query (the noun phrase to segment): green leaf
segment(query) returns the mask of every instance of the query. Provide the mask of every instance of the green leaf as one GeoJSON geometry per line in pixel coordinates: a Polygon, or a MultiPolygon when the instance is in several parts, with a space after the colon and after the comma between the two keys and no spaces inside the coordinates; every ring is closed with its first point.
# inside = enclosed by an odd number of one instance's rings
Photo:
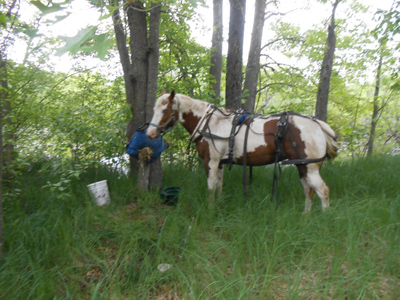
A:
{"type": "Polygon", "coordinates": [[[0,12],[0,24],[5,27],[7,22],[9,19],[4,13],[0,12]]]}
{"type": "Polygon", "coordinates": [[[38,30],[26,24],[25,24],[20,28],[18,28],[14,31],[17,32],[21,32],[27,35],[32,38],[39,36],[41,35],[39,33],[38,35],[38,30]]]}
{"type": "Polygon", "coordinates": [[[60,56],[66,53],[66,52],[70,52],[71,54],[75,54],[80,50],[82,45],[94,36],[94,32],[96,31],[97,27],[89,27],[79,31],[77,35],[73,37],[59,37],[66,43],[64,47],[58,48],[56,52],[56,56],[60,56]]]}
{"type": "Polygon", "coordinates": [[[196,0],[189,0],[190,3],[195,9],[197,6],[198,1],[196,0]]]}
{"type": "Polygon", "coordinates": [[[72,12],[69,12],[64,15],[57,16],[56,15],[55,20],[50,20],[44,21],[49,24],[53,24],[64,20],[65,19],[69,16],[70,16],[72,12]]]}
{"type": "Polygon", "coordinates": [[[38,0],[33,0],[35,1],[31,1],[30,3],[37,7],[41,12],[41,13],[45,15],[48,14],[60,11],[66,8],[64,6],[63,8],[60,4],[54,3],[53,2],[51,6],[47,6],[42,3],[38,0]]]}
{"type": "Polygon", "coordinates": [[[106,55],[108,54],[108,50],[111,48],[112,44],[107,33],[102,34],[93,36],[93,40],[95,41],[94,45],[90,46],[82,47],[82,50],[88,52],[97,52],[97,57],[101,59],[102,60],[104,60],[106,55]]]}

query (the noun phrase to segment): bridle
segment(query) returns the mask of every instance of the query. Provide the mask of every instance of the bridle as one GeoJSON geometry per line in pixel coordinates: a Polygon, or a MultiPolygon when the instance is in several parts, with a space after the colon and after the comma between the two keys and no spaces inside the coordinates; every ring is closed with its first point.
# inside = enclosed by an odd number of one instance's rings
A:
{"type": "MultiPolygon", "coordinates": [[[[171,109],[171,113],[169,119],[162,125],[161,126],[157,124],[151,123],[150,122],[149,127],[152,126],[156,127],[160,132],[160,133],[165,134],[170,131],[179,120],[180,110],[180,103],[179,98],[176,94],[177,110],[172,109],[172,106],[171,109]],[[167,129],[167,128],[171,122],[172,121],[173,122],[169,129],[167,129]],[[177,112],[178,117],[176,119],[175,114],[177,112]]],[[[166,109],[162,112],[165,114],[167,109],[166,109]]]]}

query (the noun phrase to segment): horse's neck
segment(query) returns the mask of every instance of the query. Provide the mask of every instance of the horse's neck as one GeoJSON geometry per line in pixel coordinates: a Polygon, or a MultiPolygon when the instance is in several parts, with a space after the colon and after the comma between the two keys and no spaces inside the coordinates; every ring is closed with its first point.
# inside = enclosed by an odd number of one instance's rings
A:
{"type": "Polygon", "coordinates": [[[190,134],[192,134],[201,118],[204,116],[208,107],[208,103],[206,102],[190,98],[190,97],[181,95],[180,98],[180,109],[181,113],[180,122],[190,134]]]}

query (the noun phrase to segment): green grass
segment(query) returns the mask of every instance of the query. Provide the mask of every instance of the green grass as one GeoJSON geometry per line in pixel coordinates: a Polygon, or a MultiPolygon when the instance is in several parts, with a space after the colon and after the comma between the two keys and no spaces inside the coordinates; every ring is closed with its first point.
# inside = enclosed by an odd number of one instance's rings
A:
{"type": "Polygon", "coordinates": [[[180,185],[182,192],[177,207],[164,206],[156,193],[136,194],[132,180],[106,170],[91,171],[69,184],[62,197],[43,187],[48,181],[55,182],[54,174],[39,172],[37,167],[25,172],[21,180],[20,194],[4,202],[6,253],[0,269],[0,298],[5,299],[400,299],[400,157],[379,156],[355,161],[337,161],[324,167],[321,173],[331,190],[331,208],[322,214],[319,200],[315,199],[311,215],[303,216],[304,197],[295,167],[285,168],[279,186],[280,204],[277,211],[271,200],[272,166],[256,168],[247,203],[242,200],[242,169],[237,167],[225,172],[224,193],[216,202],[215,212],[209,212],[206,203],[206,183],[203,169],[193,172],[174,166],[164,168],[165,185],[180,185]],[[86,184],[103,179],[108,180],[112,204],[106,207],[96,207],[86,191],[86,184]],[[158,270],[159,264],[170,264],[171,268],[163,273],[158,270]]]}

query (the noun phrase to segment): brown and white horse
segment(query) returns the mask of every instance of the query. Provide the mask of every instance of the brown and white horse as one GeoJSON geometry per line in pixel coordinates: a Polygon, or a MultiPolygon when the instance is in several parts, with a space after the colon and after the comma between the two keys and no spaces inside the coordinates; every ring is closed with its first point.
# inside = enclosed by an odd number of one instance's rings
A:
{"type": "MultiPolygon", "coordinates": [[[[182,124],[191,135],[191,140],[196,144],[199,155],[203,160],[208,179],[208,187],[210,194],[209,205],[213,205],[215,191],[218,190],[219,196],[222,192],[223,180],[223,169],[220,164],[221,160],[226,159],[228,155],[229,145],[229,136],[232,128],[233,114],[223,108],[218,109],[206,102],[194,99],[184,95],[176,94],[173,90],[170,94],[165,94],[157,99],[154,109],[154,114],[146,134],[151,138],[157,138],[159,134],[174,126],[178,122],[182,124]],[[204,134],[206,126],[208,135],[204,134]]],[[[334,158],[337,154],[336,134],[325,122],[297,115],[289,115],[289,131],[292,139],[286,136],[282,143],[283,159],[299,159],[299,149],[306,159],[317,159],[325,157],[334,158]],[[293,139],[298,149],[293,148],[293,139]]],[[[274,163],[276,150],[275,139],[279,117],[272,116],[268,117],[256,117],[249,125],[246,159],[249,166],[259,166],[274,163]]],[[[311,163],[297,166],[300,178],[306,196],[304,213],[310,212],[313,198],[316,192],[321,201],[323,210],[329,207],[329,189],[321,177],[319,171],[322,165],[322,161],[315,163],[311,163]]],[[[233,152],[233,164],[243,164],[244,158],[244,146],[246,126],[242,126],[236,134],[233,152]]]]}

